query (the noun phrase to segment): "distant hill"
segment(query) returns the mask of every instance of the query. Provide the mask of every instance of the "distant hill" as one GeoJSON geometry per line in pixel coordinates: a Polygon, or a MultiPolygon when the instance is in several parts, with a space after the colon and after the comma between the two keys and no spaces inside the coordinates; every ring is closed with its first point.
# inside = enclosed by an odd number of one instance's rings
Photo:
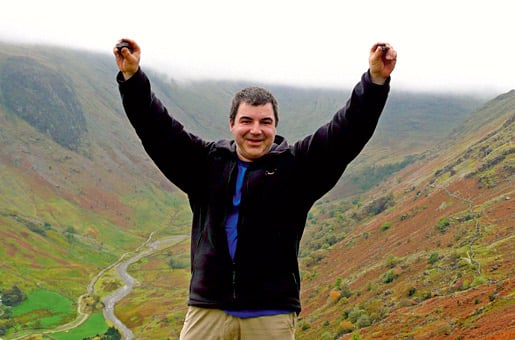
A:
{"type": "MultiPolygon", "coordinates": [[[[48,46],[0,44],[0,285],[0,291],[16,286],[26,293],[41,288],[54,291],[74,301],[85,292],[93,276],[145,241],[152,232],[156,238],[189,233],[190,212],[186,197],[164,178],[145,154],[123,111],[115,80],[116,68],[112,56],[48,46]]],[[[492,238],[491,230],[499,230],[498,241],[504,246],[505,235],[514,235],[507,228],[504,212],[511,201],[506,198],[510,192],[505,185],[513,172],[513,158],[508,137],[512,128],[513,91],[487,102],[472,96],[401,92],[396,90],[394,81],[390,98],[374,137],[334,190],[317,204],[310,215],[303,250],[306,307],[300,337],[319,336],[324,328],[333,335],[343,307],[338,310],[325,302],[330,292],[327,288],[339,278],[352,289],[347,303],[360,305],[371,314],[371,310],[356,294],[365,277],[371,280],[371,293],[386,294],[376,276],[383,273],[384,254],[392,254],[394,275],[407,275],[399,270],[416,260],[420,268],[430,252],[438,253],[438,261],[449,266],[458,258],[468,257],[472,269],[462,273],[458,281],[472,287],[475,260],[498,267],[494,274],[482,271],[477,280],[496,280],[501,283],[512,263],[493,260],[486,242],[492,238]],[[491,238],[473,238],[474,232],[456,225],[461,221],[480,221],[482,234],[491,238]],[[419,249],[395,250],[397,242],[419,244],[419,249]],[[453,253],[448,239],[461,237],[463,245],[453,253]],[[470,200],[477,195],[471,208],[456,196],[470,200]],[[439,231],[439,218],[445,217],[451,222],[442,224],[439,231]],[[476,254],[481,252],[490,254],[487,260],[476,254]],[[419,226],[427,226],[428,232],[418,231],[419,226]],[[344,262],[351,257],[357,261],[351,264],[344,262]]],[[[167,330],[169,337],[177,329],[183,316],[188,273],[185,268],[171,270],[179,258],[187,258],[188,247],[186,243],[173,250],[165,250],[151,258],[133,265],[140,281],[145,283],[117,306],[117,311],[135,331],[155,332],[157,339],[167,330]],[[168,323],[168,328],[155,325],[149,320],[157,313],[157,322],[168,323]]],[[[223,81],[178,81],[148,68],[153,88],[172,113],[193,132],[207,139],[228,138],[228,109],[233,92],[250,83],[223,81]]],[[[309,133],[328,119],[348,98],[350,91],[257,84],[269,88],[278,98],[280,105],[280,132],[291,142],[309,133]]],[[[38,313],[34,312],[13,321],[23,320],[25,329],[37,328],[38,313]]],[[[113,272],[94,292],[108,291],[117,285],[113,272]]],[[[397,301],[388,301],[394,305],[373,321],[377,324],[396,313],[397,301]]],[[[434,288],[421,277],[422,283],[414,287],[421,296],[434,288]]],[[[495,248],[503,259],[511,255],[506,247],[495,248]]],[[[0,329],[13,330],[0,320],[0,329]]],[[[400,298],[401,293],[394,290],[390,297],[400,298]]],[[[360,296],[371,296],[360,290],[360,296]]]]}

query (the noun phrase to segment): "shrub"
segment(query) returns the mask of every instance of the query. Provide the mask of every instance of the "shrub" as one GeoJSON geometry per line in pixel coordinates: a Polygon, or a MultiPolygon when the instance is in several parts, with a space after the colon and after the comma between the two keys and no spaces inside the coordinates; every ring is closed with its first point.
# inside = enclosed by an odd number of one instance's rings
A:
{"type": "Polygon", "coordinates": [[[362,315],[366,315],[368,319],[368,315],[365,310],[357,306],[352,309],[352,310],[348,312],[348,320],[350,320],[353,324],[357,324],[358,321],[362,315]]]}
{"type": "Polygon", "coordinates": [[[364,314],[361,314],[356,323],[357,327],[360,328],[367,327],[371,325],[371,322],[368,315],[366,313],[362,313],[364,314]]]}
{"type": "Polygon", "coordinates": [[[484,276],[475,276],[471,284],[471,287],[475,287],[483,284],[487,282],[487,278],[484,276]]]}
{"type": "Polygon", "coordinates": [[[354,329],[355,328],[353,323],[348,320],[343,320],[343,321],[339,323],[338,333],[341,334],[349,333],[353,331],[354,329]]]}
{"type": "Polygon", "coordinates": [[[43,229],[38,225],[34,223],[29,221],[25,221],[24,223],[27,227],[27,228],[33,232],[38,234],[42,236],[46,236],[46,233],[44,229],[43,229]]]}
{"type": "Polygon", "coordinates": [[[340,291],[336,290],[331,290],[329,294],[331,301],[336,302],[340,299],[341,295],[340,291]]]}
{"type": "Polygon", "coordinates": [[[416,292],[416,288],[415,287],[411,287],[408,289],[407,296],[409,297],[413,296],[416,292]]]}
{"type": "Polygon", "coordinates": [[[389,228],[393,225],[392,224],[391,222],[386,222],[382,224],[380,228],[382,230],[380,231],[385,231],[389,229],[391,229],[389,228]]]}
{"type": "Polygon", "coordinates": [[[307,330],[311,328],[311,325],[308,323],[304,321],[301,321],[299,324],[300,329],[303,331],[307,330]]]}
{"type": "Polygon", "coordinates": [[[377,199],[372,202],[366,207],[365,208],[365,213],[370,216],[374,216],[379,214],[385,210],[389,207],[393,206],[395,203],[393,194],[389,194],[383,197],[377,199]]]}
{"type": "Polygon", "coordinates": [[[388,270],[383,276],[383,282],[385,283],[389,283],[393,282],[396,277],[396,276],[393,270],[388,270]]]}
{"type": "Polygon", "coordinates": [[[340,287],[340,293],[341,297],[349,298],[352,294],[352,292],[348,284],[345,284],[340,287]]]}
{"type": "Polygon", "coordinates": [[[428,263],[432,265],[438,261],[439,259],[439,254],[435,252],[431,254],[428,260],[428,263]]]}
{"type": "Polygon", "coordinates": [[[448,219],[447,218],[443,218],[441,219],[440,219],[436,227],[441,233],[445,233],[450,225],[450,223],[448,219]]]}
{"type": "Polygon", "coordinates": [[[177,256],[172,256],[168,262],[171,269],[185,269],[189,267],[189,263],[188,261],[177,256]]]}

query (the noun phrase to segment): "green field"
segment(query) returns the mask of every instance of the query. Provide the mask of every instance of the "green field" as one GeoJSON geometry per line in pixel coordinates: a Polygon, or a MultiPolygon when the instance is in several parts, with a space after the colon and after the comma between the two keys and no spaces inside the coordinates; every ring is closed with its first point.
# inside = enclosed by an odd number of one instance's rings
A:
{"type": "MultiPolygon", "coordinates": [[[[55,292],[42,289],[38,289],[28,293],[27,299],[17,306],[12,309],[12,316],[17,324],[16,328],[18,331],[31,329],[37,332],[42,331],[51,330],[57,327],[72,321],[77,317],[76,306],[75,302],[55,292]]],[[[101,313],[94,313],[89,317],[87,321],[78,327],[66,332],[61,332],[50,335],[52,339],[79,339],[105,333],[108,327],[101,313]]]]}
{"type": "Polygon", "coordinates": [[[73,320],[76,316],[76,306],[74,302],[67,298],[57,293],[43,289],[39,289],[28,293],[27,299],[17,306],[13,308],[12,315],[18,324],[22,324],[22,328],[27,328],[50,329],[73,320]]]}
{"type": "Polygon", "coordinates": [[[85,323],[78,327],[67,332],[63,332],[52,334],[52,339],[63,340],[80,340],[85,338],[94,336],[98,334],[102,334],[105,333],[108,327],[103,317],[102,313],[93,313],[88,319],[85,323]]]}

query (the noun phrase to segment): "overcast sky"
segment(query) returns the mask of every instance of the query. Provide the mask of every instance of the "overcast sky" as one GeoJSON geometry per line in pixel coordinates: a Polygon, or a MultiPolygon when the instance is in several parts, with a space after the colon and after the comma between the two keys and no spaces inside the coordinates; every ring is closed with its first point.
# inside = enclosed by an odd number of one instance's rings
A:
{"type": "Polygon", "coordinates": [[[388,41],[398,50],[398,65],[392,76],[392,86],[405,89],[447,91],[465,91],[472,90],[503,93],[515,88],[515,16],[513,0],[442,0],[420,1],[396,0],[371,1],[289,0],[159,0],[133,1],[106,0],[72,1],[50,0],[3,0],[0,9],[0,40],[12,42],[40,42],[87,49],[110,54],[113,46],[120,37],[134,38],[142,47],[142,66],[165,72],[176,78],[210,78],[243,79],[299,85],[347,87],[356,83],[362,73],[367,69],[369,48],[377,41],[388,41]]]}

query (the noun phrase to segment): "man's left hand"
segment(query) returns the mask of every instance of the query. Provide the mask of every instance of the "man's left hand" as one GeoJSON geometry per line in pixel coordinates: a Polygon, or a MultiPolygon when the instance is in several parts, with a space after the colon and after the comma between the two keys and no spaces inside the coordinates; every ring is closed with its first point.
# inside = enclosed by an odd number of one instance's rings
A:
{"type": "Polygon", "coordinates": [[[369,58],[369,68],[372,81],[374,84],[383,85],[388,77],[390,76],[394,69],[396,64],[397,57],[397,53],[395,49],[388,43],[378,42],[371,47],[369,58]]]}

